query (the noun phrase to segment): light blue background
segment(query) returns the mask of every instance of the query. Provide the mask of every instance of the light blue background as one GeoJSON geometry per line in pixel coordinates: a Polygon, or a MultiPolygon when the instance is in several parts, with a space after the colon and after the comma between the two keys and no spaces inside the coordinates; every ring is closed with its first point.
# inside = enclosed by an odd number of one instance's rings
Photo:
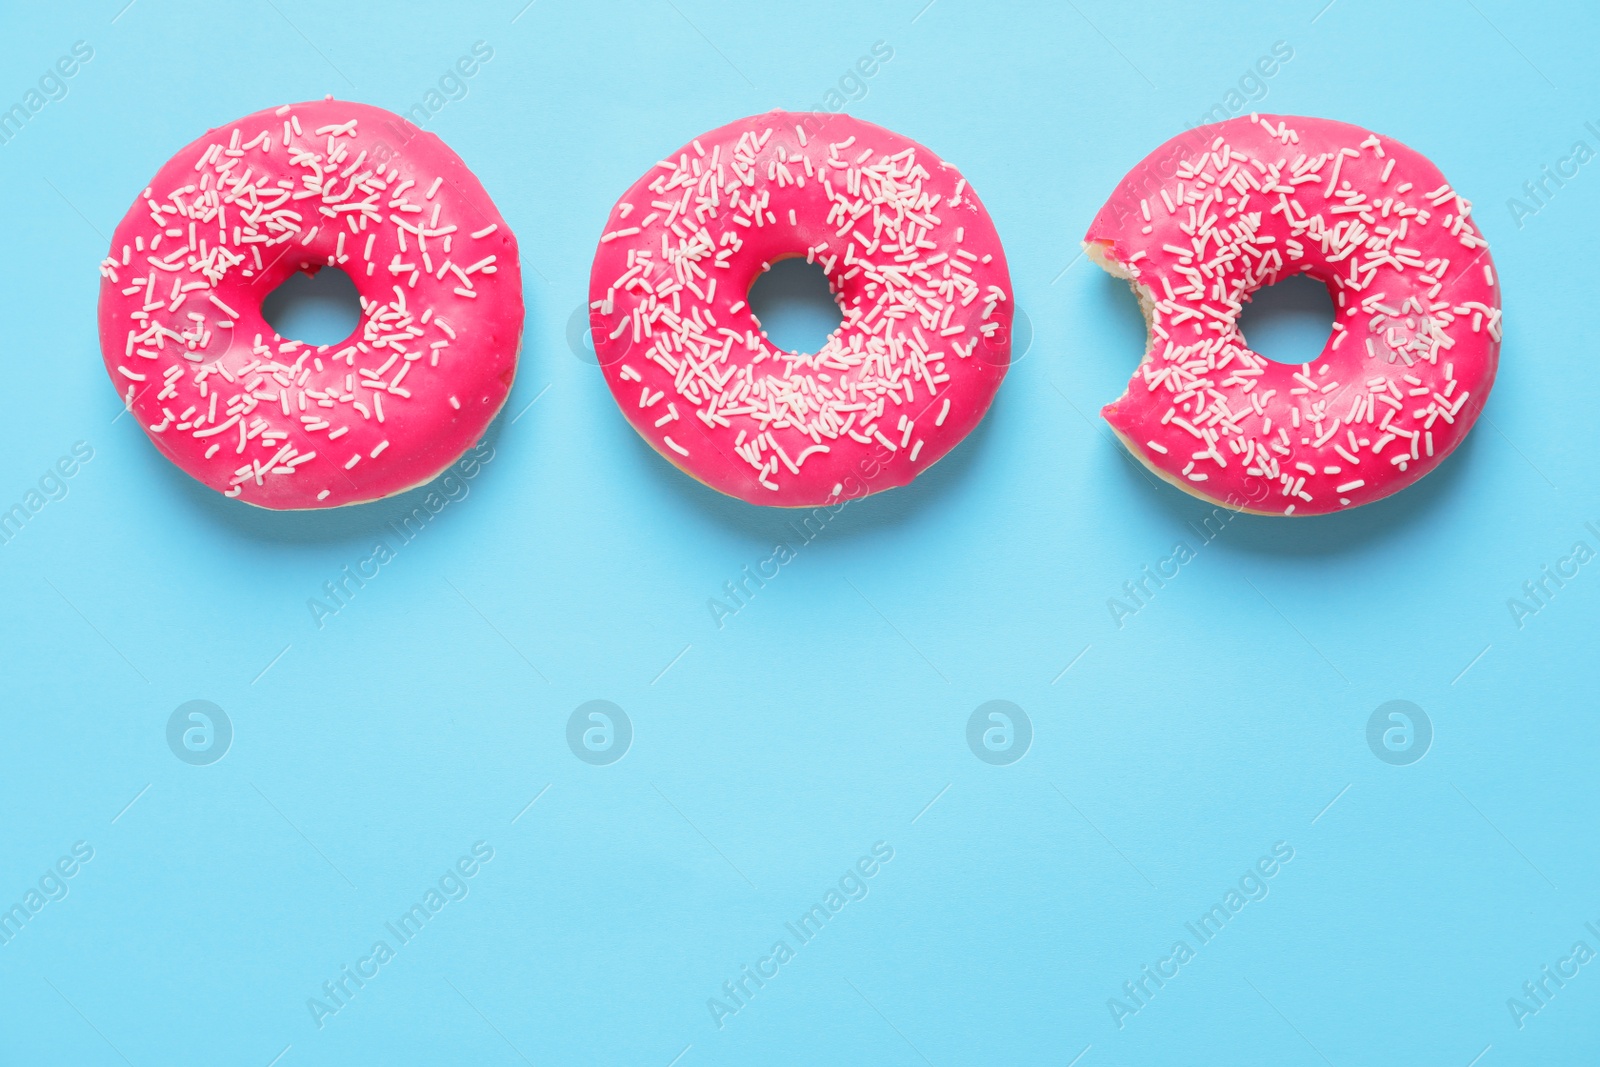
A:
{"type": "Polygon", "coordinates": [[[10,906],[79,839],[95,856],[0,954],[0,1060],[8,1064],[1029,1064],[1590,1064],[1600,1041],[1600,961],[1589,965],[1519,1031],[1505,1002],[1600,922],[1596,691],[1600,563],[1591,563],[1519,630],[1506,603],[1597,524],[1595,309],[1600,160],[1518,227],[1505,203],[1600,121],[1599,16],[1579,2],[1449,2],[993,4],[951,0],[775,6],[680,0],[353,4],[110,2],[9,5],[0,39],[0,100],[8,106],[80,38],[95,56],[11,143],[1,146],[0,507],[10,507],[80,439],[95,456],[1,553],[0,906],[10,906]],[[212,124],[327,92],[404,111],[480,38],[495,56],[429,124],[477,171],[523,243],[528,319],[520,376],[472,487],[320,630],[306,604],[416,499],[325,514],[265,514],[203,491],[161,458],[119,406],[97,353],[95,265],[118,218],[164,159],[212,124]],[[918,139],[962,168],[994,215],[1034,337],[978,432],[916,485],[851,505],[719,631],[706,601],[788,537],[790,516],[714,496],[643,446],[566,336],[608,206],[652,162],[704,130],[769,107],[810,108],[880,39],[895,51],[850,111],[918,139]],[[1294,48],[1259,108],[1362,123],[1424,151],[1475,204],[1505,287],[1502,373],[1483,421],[1443,469],[1399,497],[1332,519],[1236,519],[1120,630],[1105,603],[1210,512],[1132,467],[1096,416],[1135,366],[1143,331],[1128,291],[1075,256],[1087,222],[1128,166],[1210,109],[1277,40],[1294,48]],[[896,850],[869,886],[719,1031],[705,1005],[879,840],[896,850]],[[478,840],[495,858],[322,1029],[305,1006],[478,840]],[[1296,855],[1122,1030],[1106,1004],[1279,840],[1296,855]],[[1032,751],[1011,767],[982,764],[965,745],[966,718],[989,699],[1014,700],[1033,721],[1032,751]],[[217,702],[233,721],[232,751],[208,768],[180,763],[164,739],[168,715],[191,698],[217,702]],[[1367,749],[1366,719],[1391,698],[1417,702],[1437,733],[1420,763],[1391,767],[1367,749]],[[600,697],[627,710],[633,749],[611,767],[581,763],[564,740],[572,709],[600,697]]]}

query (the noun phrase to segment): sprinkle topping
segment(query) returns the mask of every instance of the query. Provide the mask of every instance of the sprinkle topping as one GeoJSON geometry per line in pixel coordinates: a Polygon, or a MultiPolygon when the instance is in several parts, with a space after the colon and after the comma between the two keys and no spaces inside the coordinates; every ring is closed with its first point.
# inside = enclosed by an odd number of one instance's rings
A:
{"type": "Polygon", "coordinates": [[[1096,219],[1085,242],[1092,259],[1133,284],[1149,321],[1150,345],[1126,396],[1107,407],[1104,414],[1148,463],[1193,488],[1194,494],[1235,507],[1309,515],[1377,500],[1420,478],[1464,437],[1486,399],[1497,365],[1501,311],[1486,242],[1470,220],[1470,206],[1425,159],[1397,143],[1343,123],[1251,115],[1176,137],[1131,173],[1096,219]],[[1321,358],[1298,367],[1273,363],[1248,347],[1237,323],[1245,301],[1258,289],[1301,271],[1327,283],[1336,301],[1335,322],[1321,358]]]}
{"type": "MultiPolygon", "coordinates": [[[[138,412],[152,438],[177,438],[162,448],[181,462],[201,442],[195,474],[227,494],[270,506],[328,506],[381,496],[426,479],[437,471],[402,471],[399,486],[364,477],[360,487],[344,471],[379,458],[391,435],[415,434],[457,412],[445,396],[461,392],[460,377],[486,378],[468,350],[457,354],[453,326],[480,321],[468,308],[507,261],[519,290],[514,243],[498,235],[492,203],[441,185],[442,175],[421,189],[415,171],[449,150],[418,135],[394,153],[382,140],[391,130],[366,127],[391,115],[362,105],[316,102],[250,115],[197,141],[167,165],[118,228],[111,255],[103,261],[102,342],[126,404],[138,412]],[[260,300],[295,270],[311,271],[335,265],[350,274],[360,292],[361,316],[356,333],[337,345],[312,345],[280,337],[259,315],[260,300]],[[358,435],[354,451],[328,445],[351,431],[358,435]]],[[[520,291],[506,298],[520,327],[520,291]]]]}
{"type": "Polygon", "coordinates": [[[757,503],[823,503],[839,495],[840,475],[867,452],[892,455],[900,485],[948,451],[980,417],[1006,367],[1011,314],[1009,278],[990,222],[960,176],[921,146],[845,116],[770,113],[704,135],[646,176],[620,201],[603,235],[591,286],[591,315],[598,354],[618,400],[641,433],[714,486],[757,503]],[[772,262],[792,255],[822,266],[844,319],[816,353],[783,352],[768,341],[745,303],[749,286],[772,262]],[[952,399],[968,414],[941,430],[952,399]]]}

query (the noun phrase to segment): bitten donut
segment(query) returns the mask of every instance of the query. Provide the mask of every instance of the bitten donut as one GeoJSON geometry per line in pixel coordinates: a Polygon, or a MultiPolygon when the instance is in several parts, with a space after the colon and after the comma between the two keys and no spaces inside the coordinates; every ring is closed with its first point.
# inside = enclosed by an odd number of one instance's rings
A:
{"type": "Polygon", "coordinates": [[[1349,124],[1312,118],[1253,115],[1191,130],[1164,144],[1131,171],[1091,223],[1084,248],[1106,271],[1130,280],[1148,320],[1150,345],[1126,392],[1102,412],[1128,449],[1167,481],[1202,499],[1257,513],[1312,516],[1370,503],[1412,484],[1438,465],[1464,438],[1484,406],[1495,377],[1501,332],[1500,293],[1487,243],[1469,218],[1469,204],[1425,157],[1397,142],[1349,124]],[[1336,321],[1318,360],[1301,366],[1273,363],[1250,349],[1239,329],[1240,310],[1256,290],[1301,271],[1329,286],[1336,321]]]}
{"type": "Polygon", "coordinates": [[[164,455],[193,477],[230,497],[272,509],[319,508],[373,501],[428,482],[477,441],[509,395],[524,321],[516,240],[477,179],[441,140],[376,107],[328,99],[258,112],[211,131],[180,151],[161,168],[116,229],[110,255],[101,263],[100,334],[105,365],[123,400],[164,455]],[[312,345],[280,337],[262,318],[260,302],[295,271],[314,272],[335,265],[351,276],[362,302],[358,329],[334,345],[312,345]]]}
{"type": "Polygon", "coordinates": [[[597,356],[616,400],[635,429],[668,460],[707,485],[751,503],[794,507],[824,505],[907,483],[950,451],[984,416],[1009,365],[1012,294],[1005,256],[988,214],[960,173],[921,145],[890,131],[840,114],[772,112],[734,122],[692,141],[651,170],[622,195],[607,221],[590,277],[591,324],[597,356]],[[784,352],[768,341],[746,302],[753,281],[776,260],[799,256],[822,266],[844,317],[817,353],[784,352]]]}

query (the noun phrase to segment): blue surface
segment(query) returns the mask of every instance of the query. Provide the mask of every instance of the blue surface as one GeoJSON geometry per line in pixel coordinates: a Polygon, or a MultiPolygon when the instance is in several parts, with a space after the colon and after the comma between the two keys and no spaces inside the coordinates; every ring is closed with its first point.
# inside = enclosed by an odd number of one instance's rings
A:
{"type": "Polygon", "coordinates": [[[1600,962],[1562,964],[1577,941],[1600,952],[1596,685],[1600,563],[1577,564],[1600,546],[1593,351],[1600,161],[1533,203],[1522,190],[1600,128],[1596,9],[1576,2],[1149,4],[838,3],[810,11],[694,0],[441,4],[107,2],[13,6],[0,39],[0,97],[9,106],[79,40],[94,54],[0,151],[7,216],[0,268],[0,507],[38,495],[39,511],[0,550],[4,743],[0,780],[0,906],[40,904],[0,948],[0,1060],[8,1064],[1078,1064],[1592,1065],[1600,1035],[1600,962]],[[115,399],[96,350],[96,267],[114,223],[164,159],[211,124],[325,91],[407,111],[480,39],[494,55],[428,122],[474,167],[523,242],[528,341],[515,390],[474,478],[320,629],[307,602],[365,558],[414,498],[321,515],[268,515],[204,491],[161,459],[115,399]],[[699,132],[753,111],[834,103],[924,142],[963,168],[996,219],[1033,337],[980,430],[914,486],[850,505],[805,542],[788,516],[724,500],[667,467],[623,422],[571,323],[607,207],[646,166],[699,132]],[[1476,204],[1505,286],[1503,371],[1482,423],[1444,468],[1398,498],[1329,519],[1228,521],[1135,470],[1095,415],[1134,367],[1143,336],[1133,297],[1078,256],[1077,237],[1125,169],[1242,85],[1264,108],[1366,124],[1426,152],[1476,204]],[[1119,628],[1107,602],[1182,541],[1195,558],[1119,628]],[[718,628],[707,603],[782,542],[796,555],[718,628]],[[1520,621],[1507,603],[1548,566],[1577,573],[1520,621]],[[1237,886],[1239,911],[1204,942],[1187,928],[1237,886]],[[807,941],[787,928],[833,890],[841,908],[807,941]],[[1278,40],[1294,52],[1270,80],[1245,77],[1278,40]],[[433,901],[439,908],[404,942],[385,925],[433,901]],[[847,72],[881,40],[894,56],[866,81],[847,72]]]}

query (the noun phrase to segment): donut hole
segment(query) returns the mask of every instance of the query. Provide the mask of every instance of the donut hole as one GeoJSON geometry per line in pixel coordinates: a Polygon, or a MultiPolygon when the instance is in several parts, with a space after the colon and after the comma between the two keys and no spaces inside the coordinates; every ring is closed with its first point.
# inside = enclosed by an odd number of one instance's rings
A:
{"type": "Polygon", "coordinates": [[[324,266],[309,272],[297,270],[262,301],[260,314],[282,338],[312,345],[331,345],[349,338],[355,331],[361,315],[360,299],[354,283],[344,271],[334,266],[324,266]]]}
{"type": "Polygon", "coordinates": [[[1273,362],[1296,366],[1317,362],[1330,338],[1334,316],[1334,305],[1328,285],[1300,272],[1282,279],[1277,283],[1257,291],[1245,303],[1239,322],[1240,331],[1253,351],[1273,362]]]}
{"type": "Polygon", "coordinates": [[[843,310],[821,266],[793,256],[775,262],[752,283],[747,300],[752,315],[768,340],[783,350],[800,353],[815,353],[821,350],[833,333],[843,323],[843,310]]]}

